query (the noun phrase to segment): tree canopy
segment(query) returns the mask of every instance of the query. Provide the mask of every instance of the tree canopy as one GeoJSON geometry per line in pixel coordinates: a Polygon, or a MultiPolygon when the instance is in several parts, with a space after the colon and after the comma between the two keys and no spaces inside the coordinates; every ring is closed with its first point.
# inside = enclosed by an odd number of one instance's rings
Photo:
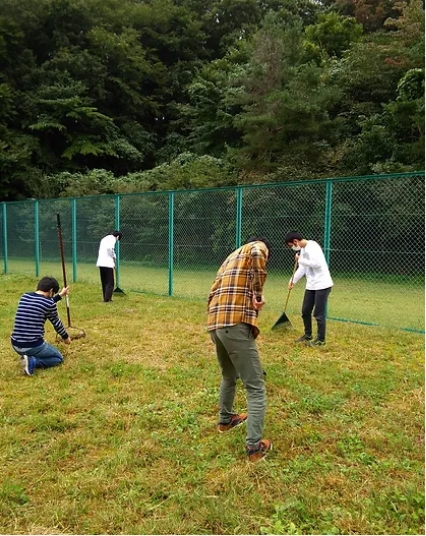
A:
{"type": "Polygon", "coordinates": [[[0,0],[0,200],[111,192],[155,190],[285,180],[297,178],[424,170],[424,2],[420,0],[393,1],[389,0],[196,0],[0,0]]]}

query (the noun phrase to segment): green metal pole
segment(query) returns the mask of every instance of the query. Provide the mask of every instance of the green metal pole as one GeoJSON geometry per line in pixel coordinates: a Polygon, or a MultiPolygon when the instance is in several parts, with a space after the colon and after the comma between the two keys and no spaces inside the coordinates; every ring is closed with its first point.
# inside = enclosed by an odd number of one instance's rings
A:
{"type": "Polygon", "coordinates": [[[327,262],[329,265],[330,257],[331,233],[331,226],[332,204],[332,190],[333,186],[332,181],[326,181],[326,189],[325,212],[325,218],[324,241],[324,254],[327,262]]]}
{"type": "Polygon", "coordinates": [[[3,238],[3,244],[4,266],[4,273],[8,275],[8,254],[7,231],[7,207],[5,202],[2,202],[2,216],[3,238]]]}
{"type": "MultiPolygon", "coordinates": [[[[117,241],[116,248],[117,248],[116,261],[116,287],[120,287],[120,241],[117,241]]],[[[120,230],[120,196],[116,194],[115,199],[115,226],[116,230],[120,230]]]]}
{"type": "Polygon", "coordinates": [[[168,263],[169,267],[168,276],[168,295],[173,297],[173,282],[174,260],[174,192],[169,192],[169,242],[168,263]]]}
{"type": "MultiPolygon", "coordinates": [[[[324,255],[328,265],[329,265],[330,259],[331,231],[331,226],[332,204],[332,190],[333,186],[332,181],[327,181],[326,184],[325,217],[324,240],[324,255]]],[[[325,315],[328,319],[328,303],[327,305],[325,315]]]]}
{"type": "Polygon", "coordinates": [[[76,200],[72,198],[71,205],[72,227],[72,255],[73,277],[73,283],[77,282],[77,230],[76,207],[76,200]]]}
{"type": "Polygon", "coordinates": [[[34,202],[34,211],[35,233],[34,237],[35,243],[35,260],[36,264],[35,269],[35,274],[38,278],[40,274],[40,245],[39,222],[39,203],[36,199],[34,202]]]}
{"type": "Polygon", "coordinates": [[[236,198],[237,202],[236,209],[236,248],[239,248],[241,246],[242,224],[242,188],[237,186],[236,191],[236,198]]]}

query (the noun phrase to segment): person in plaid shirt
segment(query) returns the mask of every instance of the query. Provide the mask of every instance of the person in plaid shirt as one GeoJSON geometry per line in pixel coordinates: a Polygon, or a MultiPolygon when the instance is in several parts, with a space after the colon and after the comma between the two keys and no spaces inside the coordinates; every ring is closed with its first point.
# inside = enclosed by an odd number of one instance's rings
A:
{"type": "Polygon", "coordinates": [[[246,452],[250,461],[257,461],[265,457],[272,448],[271,441],[262,437],[266,404],[266,393],[264,376],[255,339],[259,335],[258,320],[258,313],[265,303],[263,289],[267,274],[266,265],[270,255],[270,243],[265,237],[251,237],[246,244],[236,250],[228,256],[219,269],[210,291],[208,300],[207,329],[216,348],[217,356],[222,374],[219,397],[219,415],[218,432],[230,431],[247,420],[246,452]],[[233,410],[237,378],[241,378],[246,390],[248,413],[236,414],[233,410]]]}

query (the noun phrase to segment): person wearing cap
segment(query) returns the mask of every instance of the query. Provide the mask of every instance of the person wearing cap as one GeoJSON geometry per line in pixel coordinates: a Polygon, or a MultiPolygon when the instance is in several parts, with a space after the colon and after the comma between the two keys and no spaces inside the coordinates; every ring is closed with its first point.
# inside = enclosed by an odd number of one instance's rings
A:
{"type": "Polygon", "coordinates": [[[104,302],[111,302],[114,286],[114,273],[116,258],[115,248],[117,241],[121,239],[122,235],[120,231],[115,230],[103,238],[100,243],[96,266],[99,267],[104,302]]]}
{"type": "Polygon", "coordinates": [[[295,341],[299,343],[303,342],[310,346],[321,346],[325,345],[326,333],[326,311],[328,298],[333,286],[333,281],[321,246],[315,241],[306,239],[297,231],[291,231],[285,235],[285,243],[296,252],[295,258],[298,262],[298,267],[293,277],[288,284],[288,288],[292,289],[295,284],[304,276],[306,277],[306,287],[302,307],[302,317],[304,325],[304,334],[295,341]],[[317,336],[313,340],[312,325],[312,312],[317,324],[317,336]]]}
{"type": "Polygon", "coordinates": [[[265,457],[272,448],[271,441],[262,437],[266,405],[266,393],[264,376],[255,339],[259,335],[258,320],[258,313],[265,303],[263,289],[266,278],[266,265],[270,255],[270,246],[268,240],[263,237],[250,237],[246,244],[237,249],[226,258],[219,269],[210,291],[207,309],[207,329],[216,348],[217,357],[222,375],[219,396],[219,422],[217,426],[219,432],[227,432],[247,421],[246,450],[249,461],[255,462],[265,457]],[[236,414],[233,408],[238,377],[242,380],[246,391],[248,413],[236,414]]]}

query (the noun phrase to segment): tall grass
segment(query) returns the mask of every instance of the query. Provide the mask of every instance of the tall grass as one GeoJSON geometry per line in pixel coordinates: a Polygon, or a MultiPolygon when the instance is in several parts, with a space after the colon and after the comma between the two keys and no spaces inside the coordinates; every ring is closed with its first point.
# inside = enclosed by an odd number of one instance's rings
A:
{"type": "MultiPolygon", "coordinates": [[[[327,346],[313,349],[293,344],[301,329],[300,319],[293,318],[294,330],[270,331],[277,312],[267,307],[261,314],[259,349],[267,377],[268,405],[264,435],[274,441],[274,450],[266,461],[251,465],[245,460],[245,427],[220,436],[216,431],[219,373],[213,346],[205,332],[205,302],[130,293],[105,305],[98,285],[73,284],[70,300],[72,325],[84,328],[88,336],[64,347],[65,364],[52,370],[37,370],[34,377],[23,377],[8,340],[19,295],[34,288],[35,278],[20,276],[0,276],[1,402],[0,456],[2,471],[0,486],[0,533],[18,534],[418,534],[424,532],[424,391],[423,336],[329,321],[327,346]]],[[[244,390],[239,385],[235,410],[246,410],[244,390]]],[[[46,338],[53,343],[55,334],[49,325],[46,338]]],[[[59,304],[61,316],[66,319],[64,302],[59,304]]]]}

